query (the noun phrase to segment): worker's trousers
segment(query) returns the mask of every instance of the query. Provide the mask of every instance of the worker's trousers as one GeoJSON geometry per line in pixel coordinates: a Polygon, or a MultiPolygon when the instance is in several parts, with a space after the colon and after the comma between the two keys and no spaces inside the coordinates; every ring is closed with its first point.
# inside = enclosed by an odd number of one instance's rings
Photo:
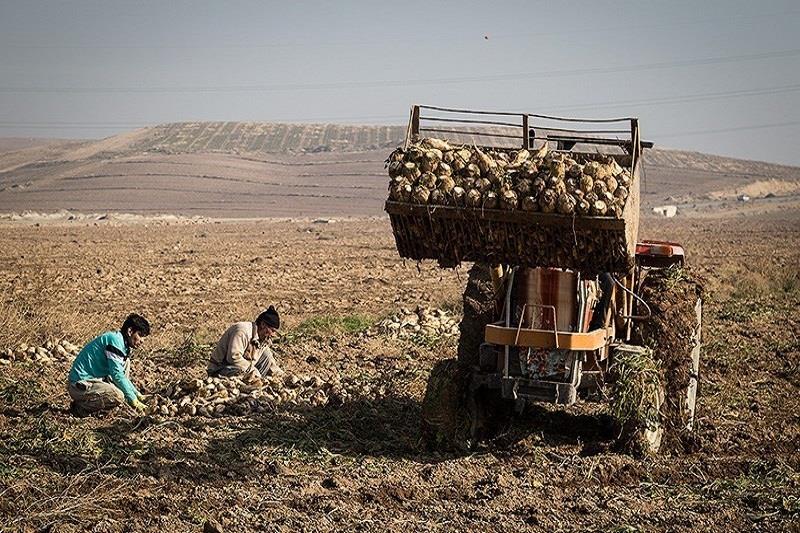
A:
{"type": "MultiPolygon", "coordinates": [[[[94,413],[108,411],[124,404],[125,400],[123,392],[111,382],[110,376],[103,378],[93,378],[68,384],[68,392],[73,401],[71,407],[73,413],[79,416],[85,416],[94,413]]],[[[130,378],[130,359],[125,361],[124,372],[126,377],[130,378]]]]}
{"type": "Polygon", "coordinates": [[[94,379],[85,380],[74,383],[69,383],[68,390],[69,394],[73,401],[72,409],[75,414],[83,416],[99,412],[108,411],[118,406],[122,405],[125,401],[122,391],[112,383],[99,378],[92,378],[94,379]]]}
{"type": "Polygon", "coordinates": [[[208,375],[212,377],[228,377],[239,376],[246,380],[249,379],[265,377],[271,375],[282,374],[283,372],[278,365],[270,349],[265,349],[258,361],[254,362],[243,359],[237,364],[219,364],[212,361],[208,366],[208,375]]]}

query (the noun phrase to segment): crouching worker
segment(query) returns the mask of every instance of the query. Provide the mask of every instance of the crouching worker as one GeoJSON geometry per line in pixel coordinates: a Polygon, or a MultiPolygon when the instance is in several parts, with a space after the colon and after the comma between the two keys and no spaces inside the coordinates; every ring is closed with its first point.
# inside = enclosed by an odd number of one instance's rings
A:
{"type": "Polygon", "coordinates": [[[102,334],[91,341],[81,350],[72,365],[69,375],[68,391],[72,399],[71,411],[78,416],[85,416],[92,413],[108,411],[126,402],[138,412],[146,414],[147,408],[143,402],[144,398],[129,379],[131,350],[139,347],[150,332],[150,325],[145,318],[137,314],[130,314],[125,320],[120,331],[110,331],[102,334]]]}
{"type": "Polygon", "coordinates": [[[226,377],[239,376],[246,380],[253,380],[268,376],[282,373],[268,344],[269,340],[280,327],[280,317],[274,306],[270,306],[267,310],[261,313],[253,323],[248,321],[235,323],[227,329],[220,339],[211,355],[207,370],[210,377],[226,377]]]}

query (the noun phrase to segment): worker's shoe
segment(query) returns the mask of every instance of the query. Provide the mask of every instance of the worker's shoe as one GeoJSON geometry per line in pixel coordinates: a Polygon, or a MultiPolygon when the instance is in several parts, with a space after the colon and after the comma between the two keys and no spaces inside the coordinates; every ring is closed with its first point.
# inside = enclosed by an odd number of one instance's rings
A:
{"type": "Polygon", "coordinates": [[[73,416],[81,418],[87,417],[91,414],[81,407],[76,401],[72,400],[70,404],[69,411],[73,416]]]}

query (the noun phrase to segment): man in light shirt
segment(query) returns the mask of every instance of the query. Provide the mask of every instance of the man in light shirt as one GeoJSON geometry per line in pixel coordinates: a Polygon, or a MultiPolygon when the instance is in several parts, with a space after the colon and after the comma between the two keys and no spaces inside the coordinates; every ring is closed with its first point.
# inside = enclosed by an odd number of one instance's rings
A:
{"type": "Polygon", "coordinates": [[[274,336],[280,325],[280,317],[274,306],[270,306],[267,310],[261,313],[253,323],[248,321],[235,323],[227,329],[220,339],[211,355],[207,370],[209,377],[224,377],[239,376],[246,380],[250,380],[282,373],[268,344],[269,339],[274,336]]]}

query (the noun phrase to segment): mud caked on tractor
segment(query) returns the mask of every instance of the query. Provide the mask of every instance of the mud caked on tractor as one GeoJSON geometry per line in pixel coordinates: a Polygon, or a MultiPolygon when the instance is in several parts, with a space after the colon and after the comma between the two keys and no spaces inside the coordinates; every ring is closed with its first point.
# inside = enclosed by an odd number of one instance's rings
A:
{"type": "Polygon", "coordinates": [[[595,120],[412,106],[405,143],[387,158],[390,183],[386,205],[399,254],[406,259],[435,259],[444,268],[471,261],[465,293],[457,358],[442,360],[432,369],[423,403],[423,434],[436,447],[467,449],[506,426],[514,413],[520,413],[532,402],[548,402],[569,407],[581,398],[609,400],[618,443],[636,452],[656,453],[668,437],[680,438],[693,428],[698,379],[702,306],[701,289],[684,268],[684,248],[672,242],[637,241],[642,151],[653,144],[641,140],[637,118],[595,120]]]}

